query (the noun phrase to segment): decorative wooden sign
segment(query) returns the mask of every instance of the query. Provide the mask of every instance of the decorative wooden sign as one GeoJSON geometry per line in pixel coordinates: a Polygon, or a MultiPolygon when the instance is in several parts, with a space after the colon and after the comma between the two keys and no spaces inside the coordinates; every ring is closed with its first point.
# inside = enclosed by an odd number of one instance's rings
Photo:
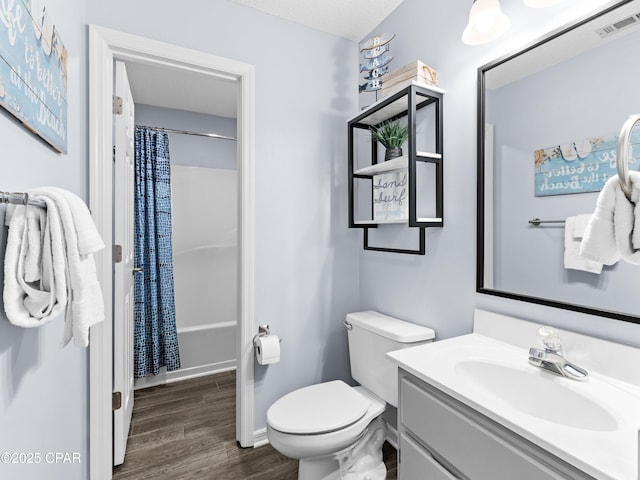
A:
{"type": "Polygon", "coordinates": [[[385,45],[389,42],[395,37],[395,33],[385,33],[378,35],[374,36],[365,41],[361,46],[361,51],[368,50],[385,45]]]}
{"type": "Polygon", "coordinates": [[[408,174],[407,169],[403,169],[373,176],[373,220],[378,221],[401,220],[408,220],[408,174]]]}
{"type": "Polygon", "coordinates": [[[39,136],[58,152],[67,153],[67,51],[56,28],[51,22],[43,0],[0,0],[0,105],[17,118],[26,128],[39,136]]]}
{"type": "MultiPolygon", "coordinates": [[[[617,175],[616,163],[618,136],[594,138],[570,142],[565,144],[534,151],[535,165],[535,196],[547,196],[578,193],[600,191],[610,176],[617,175]]],[[[629,170],[637,170],[640,158],[640,129],[635,129],[631,136],[632,153],[629,160],[629,170]]]]}
{"type": "Polygon", "coordinates": [[[370,92],[382,89],[382,82],[381,77],[387,74],[389,70],[388,64],[394,58],[390,53],[390,47],[389,43],[396,35],[392,33],[385,33],[370,38],[363,42],[361,49],[363,60],[360,66],[360,72],[364,74],[365,83],[359,85],[359,92],[361,93],[365,91],[370,92]]]}

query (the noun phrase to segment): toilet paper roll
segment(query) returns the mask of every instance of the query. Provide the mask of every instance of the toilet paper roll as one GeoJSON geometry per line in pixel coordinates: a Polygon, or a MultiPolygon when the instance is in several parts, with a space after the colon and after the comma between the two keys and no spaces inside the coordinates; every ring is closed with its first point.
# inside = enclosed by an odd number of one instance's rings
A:
{"type": "Polygon", "coordinates": [[[255,343],[256,356],[258,364],[263,365],[267,365],[279,362],[280,360],[280,341],[277,335],[268,335],[264,336],[260,336],[256,338],[255,343]]]}

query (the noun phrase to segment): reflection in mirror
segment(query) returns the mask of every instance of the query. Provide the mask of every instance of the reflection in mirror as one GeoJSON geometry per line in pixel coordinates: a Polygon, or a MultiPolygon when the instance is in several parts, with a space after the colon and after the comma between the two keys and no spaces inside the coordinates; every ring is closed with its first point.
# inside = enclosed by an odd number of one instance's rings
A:
{"type": "MultiPolygon", "coordinates": [[[[616,174],[616,149],[621,127],[630,115],[640,113],[640,64],[635,60],[640,42],[640,0],[624,0],[610,3],[596,14],[554,33],[519,52],[498,60],[479,69],[479,126],[478,292],[487,293],[640,323],[640,296],[636,288],[640,267],[621,261],[609,266],[586,261],[578,252],[590,214],[594,212],[599,193],[606,181],[616,174]],[[534,219],[543,220],[538,224],[529,222],[534,219]]],[[[629,170],[639,170],[640,146],[634,146],[629,159],[629,170]]],[[[631,132],[631,143],[640,144],[640,125],[631,132]]]]}

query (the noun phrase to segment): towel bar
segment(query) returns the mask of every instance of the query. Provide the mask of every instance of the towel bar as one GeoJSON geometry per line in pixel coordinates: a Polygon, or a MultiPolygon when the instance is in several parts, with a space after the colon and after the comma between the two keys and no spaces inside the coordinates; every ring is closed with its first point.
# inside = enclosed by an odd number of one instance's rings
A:
{"type": "Polygon", "coordinates": [[[565,220],[542,220],[539,218],[535,218],[528,221],[528,223],[537,226],[538,226],[543,223],[565,223],[565,220]]]}
{"type": "Polygon", "coordinates": [[[36,199],[30,199],[28,193],[24,192],[10,192],[0,191],[0,204],[30,205],[39,207],[46,208],[46,204],[44,201],[36,199]]]}

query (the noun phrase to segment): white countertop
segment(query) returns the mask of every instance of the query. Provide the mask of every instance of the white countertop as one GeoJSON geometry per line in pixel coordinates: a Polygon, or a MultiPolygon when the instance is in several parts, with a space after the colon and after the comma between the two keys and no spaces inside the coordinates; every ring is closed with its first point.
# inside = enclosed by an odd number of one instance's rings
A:
{"type": "MultiPolygon", "coordinates": [[[[528,350],[478,333],[466,335],[389,353],[387,357],[400,367],[576,467],[598,479],[615,480],[638,480],[638,443],[640,424],[640,387],[591,371],[587,382],[568,379],[528,364],[528,350]],[[460,364],[475,362],[503,367],[517,377],[521,372],[524,378],[532,379],[530,392],[519,392],[534,403],[541,398],[548,406],[554,391],[567,392],[571,398],[586,398],[589,405],[595,404],[603,412],[604,423],[590,422],[588,417],[581,426],[579,413],[571,416],[578,419],[568,424],[545,419],[523,411],[522,402],[509,400],[509,395],[501,396],[495,382],[469,381],[469,376],[461,375],[460,364]],[[547,384],[551,393],[543,391],[547,384]]],[[[620,369],[640,369],[640,365],[619,365],[620,369]]],[[[526,391],[526,380],[522,383],[526,391]]]]}

